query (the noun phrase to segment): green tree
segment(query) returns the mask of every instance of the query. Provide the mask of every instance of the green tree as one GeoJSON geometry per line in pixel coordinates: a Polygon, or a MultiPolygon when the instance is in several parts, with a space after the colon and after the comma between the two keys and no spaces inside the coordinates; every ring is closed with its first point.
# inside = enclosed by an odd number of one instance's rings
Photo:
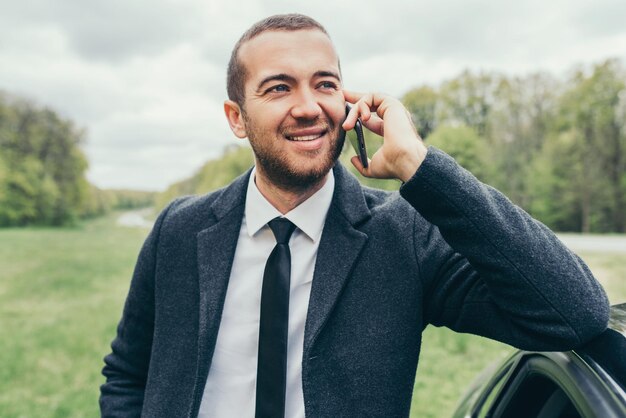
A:
{"type": "MultiPolygon", "coordinates": [[[[609,60],[594,67],[589,74],[583,69],[576,71],[571,80],[571,87],[561,96],[558,123],[555,131],[569,139],[568,148],[575,161],[570,161],[571,167],[554,169],[558,171],[568,172],[576,190],[576,198],[574,203],[578,210],[579,218],[579,230],[586,232],[594,231],[601,232],[614,231],[623,233],[626,229],[624,174],[626,166],[626,133],[623,116],[625,80],[624,71],[619,62],[615,60],[609,60]]],[[[554,164],[562,164],[561,160],[555,160],[554,164]]]]}
{"type": "Polygon", "coordinates": [[[16,98],[0,92],[0,151],[3,161],[3,170],[7,172],[0,180],[1,197],[4,201],[0,208],[0,226],[36,224],[61,225],[70,222],[80,215],[81,207],[88,195],[89,186],[84,176],[87,165],[87,161],[80,147],[84,140],[84,132],[76,128],[72,122],[61,118],[52,110],[39,107],[26,100],[16,98]]]}
{"type": "Polygon", "coordinates": [[[489,114],[492,108],[494,99],[494,91],[498,82],[498,77],[488,73],[483,73],[476,75],[464,70],[458,77],[443,83],[439,91],[440,103],[437,116],[441,123],[446,122],[452,124],[462,124],[470,127],[483,137],[487,134],[489,114]]]}
{"type": "Polygon", "coordinates": [[[556,111],[556,99],[558,84],[550,76],[543,74],[531,74],[531,76],[510,78],[500,77],[494,90],[493,105],[488,118],[488,138],[493,158],[490,162],[494,169],[493,185],[502,191],[517,204],[527,208],[531,206],[533,195],[529,179],[532,171],[536,168],[533,163],[538,158],[556,111]]]}
{"type": "Polygon", "coordinates": [[[488,144],[485,138],[481,137],[471,128],[465,125],[455,126],[441,125],[428,138],[427,144],[432,145],[444,151],[451,156],[463,167],[469,171],[482,181],[488,182],[491,175],[489,164],[491,157],[488,144]]]}
{"type": "Polygon", "coordinates": [[[436,113],[439,100],[439,95],[435,90],[428,86],[423,86],[411,90],[403,96],[402,101],[405,106],[410,113],[417,130],[421,138],[426,139],[437,126],[437,122],[436,113]]]}

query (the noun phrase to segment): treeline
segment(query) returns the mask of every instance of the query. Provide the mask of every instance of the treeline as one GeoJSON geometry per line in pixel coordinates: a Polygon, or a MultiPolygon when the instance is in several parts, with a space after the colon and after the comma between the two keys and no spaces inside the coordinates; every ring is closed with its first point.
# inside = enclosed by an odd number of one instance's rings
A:
{"type": "MultiPolygon", "coordinates": [[[[411,113],[419,133],[425,141],[446,151],[481,180],[501,190],[513,201],[555,230],[585,232],[626,232],[626,106],[625,71],[619,61],[609,60],[589,68],[577,68],[563,81],[543,72],[517,78],[493,73],[474,73],[467,71],[437,87],[421,86],[407,92],[402,100],[411,113]]],[[[207,162],[192,178],[173,185],[157,199],[159,207],[178,195],[203,193],[225,185],[252,165],[253,158],[249,147],[235,147],[227,150],[221,159],[207,162]]],[[[367,185],[388,189],[398,189],[399,182],[359,178],[367,185]]],[[[380,146],[380,140],[368,132],[366,138],[370,155],[380,146]]],[[[347,142],[341,158],[349,168],[352,152],[347,142]]]]}
{"type": "Polygon", "coordinates": [[[437,88],[422,86],[409,91],[403,99],[413,117],[419,132],[426,142],[442,148],[485,182],[496,187],[533,215],[556,230],[587,232],[626,232],[626,72],[618,60],[608,60],[589,68],[577,68],[563,81],[542,73],[513,78],[497,74],[465,72],[437,88]]]}
{"type": "Polygon", "coordinates": [[[114,210],[125,210],[148,207],[153,207],[158,193],[156,192],[125,189],[101,189],[90,184],[90,192],[89,197],[85,203],[81,214],[83,218],[90,218],[104,215],[114,210]]]}
{"type": "MultiPolygon", "coordinates": [[[[467,71],[437,87],[420,86],[407,92],[402,99],[412,115],[419,133],[426,142],[444,150],[483,181],[501,190],[516,203],[555,230],[589,232],[626,232],[626,71],[618,60],[609,60],[591,67],[575,69],[563,80],[541,72],[517,78],[495,73],[474,73],[467,71]]],[[[178,195],[204,193],[225,185],[252,165],[253,158],[249,147],[230,147],[220,159],[208,162],[191,178],[174,184],[161,194],[121,190],[100,190],[85,179],[87,161],[81,149],[85,136],[84,131],[52,110],[0,92],[0,226],[29,225],[64,225],[82,217],[99,216],[113,209],[148,206],[155,202],[160,207],[178,195]]],[[[399,182],[360,178],[365,184],[395,190],[399,182]]],[[[369,131],[366,135],[370,154],[381,144],[369,131]]],[[[352,152],[347,145],[341,158],[349,168],[352,152]]]]}
{"type": "Polygon", "coordinates": [[[83,217],[101,215],[117,207],[131,207],[153,204],[154,193],[129,191],[101,190],[90,184],[84,176],[88,165],[87,160],[81,148],[85,138],[85,132],[49,108],[38,106],[25,99],[15,97],[0,91],[0,226],[51,225],[65,225],[83,217]]]}

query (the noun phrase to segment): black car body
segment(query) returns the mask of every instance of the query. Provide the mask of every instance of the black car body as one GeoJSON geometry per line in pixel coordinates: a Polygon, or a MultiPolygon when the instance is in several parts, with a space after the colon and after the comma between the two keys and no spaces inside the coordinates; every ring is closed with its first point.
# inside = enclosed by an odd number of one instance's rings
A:
{"type": "Polygon", "coordinates": [[[487,370],[479,377],[466,394],[454,414],[454,418],[468,417],[519,418],[601,418],[626,417],[626,304],[612,306],[609,329],[585,345],[575,350],[564,352],[539,352],[517,351],[502,364],[487,370]]]}

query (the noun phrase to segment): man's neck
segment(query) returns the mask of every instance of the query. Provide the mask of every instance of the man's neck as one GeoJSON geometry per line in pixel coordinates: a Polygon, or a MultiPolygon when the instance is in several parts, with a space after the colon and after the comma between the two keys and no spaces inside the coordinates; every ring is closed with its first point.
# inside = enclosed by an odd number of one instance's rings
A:
{"type": "Polygon", "coordinates": [[[304,189],[295,191],[293,190],[286,190],[270,182],[266,177],[260,174],[257,169],[255,176],[255,184],[259,191],[272,206],[273,206],[283,215],[287,213],[305,201],[323,187],[327,180],[328,175],[325,176],[316,183],[304,189]]]}

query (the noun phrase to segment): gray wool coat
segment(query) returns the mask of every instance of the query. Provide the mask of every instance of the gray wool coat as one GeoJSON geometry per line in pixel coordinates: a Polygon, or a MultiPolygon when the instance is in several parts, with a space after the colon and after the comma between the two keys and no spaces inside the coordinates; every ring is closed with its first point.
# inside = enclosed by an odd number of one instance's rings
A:
{"type": "MultiPolygon", "coordinates": [[[[397,193],[365,188],[339,164],[334,169],[336,186],[320,242],[306,321],[302,371],[305,410],[308,417],[407,417],[409,412],[423,329],[429,324],[489,337],[523,349],[558,350],[574,348],[602,331],[607,326],[609,305],[605,294],[584,263],[570,251],[546,228],[489,186],[484,185],[443,152],[431,147],[421,168],[397,193]]],[[[160,215],[141,250],[111,353],[105,359],[106,382],[101,388],[100,404],[103,417],[196,417],[211,363],[244,207],[248,172],[225,188],[201,197],[187,197],[174,201],[160,215]]]]}

